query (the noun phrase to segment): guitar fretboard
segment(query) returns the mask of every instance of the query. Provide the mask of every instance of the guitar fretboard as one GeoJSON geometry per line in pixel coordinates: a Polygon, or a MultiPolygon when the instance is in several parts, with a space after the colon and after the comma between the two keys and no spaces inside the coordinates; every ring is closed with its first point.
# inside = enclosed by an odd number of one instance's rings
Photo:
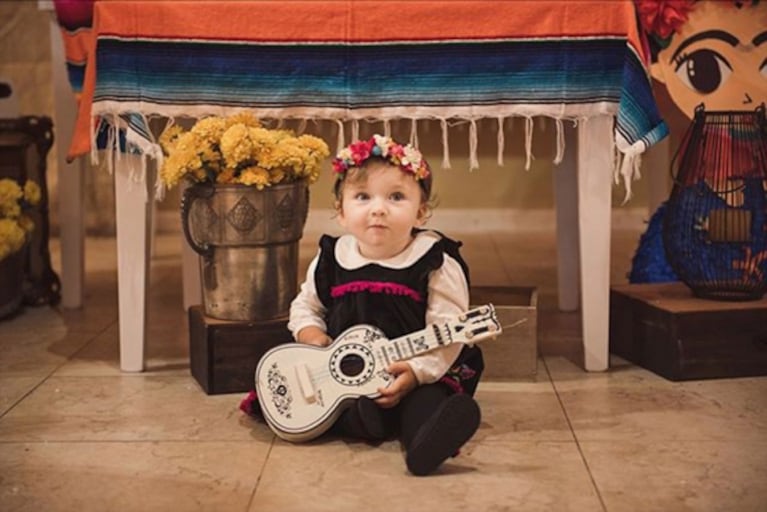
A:
{"type": "Polygon", "coordinates": [[[433,324],[422,330],[411,333],[382,343],[381,348],[381,355],[383,360],[387,365],[393,362],[408,359],[455,342],[450,323],[444,323],[442,324],[433,324]]]}

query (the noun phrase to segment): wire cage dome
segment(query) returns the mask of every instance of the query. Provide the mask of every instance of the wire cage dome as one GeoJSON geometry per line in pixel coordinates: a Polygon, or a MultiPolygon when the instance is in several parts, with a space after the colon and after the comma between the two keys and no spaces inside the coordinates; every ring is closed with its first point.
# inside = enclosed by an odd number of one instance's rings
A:
{"type": "Polygon", "coordinates": [[[757,300],[767,292],[767,144],[767,127],[764,104],[751,111],[706,111],[702,104],[696,108],[694,117],[672,161],[671,170],[674,182],[663,226],[663,239],[667,258],[673,270],[696,296],[719,300],[757,300]]]}

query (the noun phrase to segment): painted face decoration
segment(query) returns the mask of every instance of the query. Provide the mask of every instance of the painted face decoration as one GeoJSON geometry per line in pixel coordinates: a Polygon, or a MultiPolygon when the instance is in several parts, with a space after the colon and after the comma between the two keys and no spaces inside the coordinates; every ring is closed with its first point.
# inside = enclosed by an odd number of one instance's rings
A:
{"type": "Polygon", "coordinates": [[[729,1],[697,1],[687,19],[673,36],[668,47],[658,53],[657,63],[652,65],[652,76],[665,83],[672,100],[688,118],[692,119],[696,105],[703,103],[707,111],[722,110],[750,110],[767,101],[767,2],[763,1],[756,5],[746,2],[740,7],[729,1]]]}

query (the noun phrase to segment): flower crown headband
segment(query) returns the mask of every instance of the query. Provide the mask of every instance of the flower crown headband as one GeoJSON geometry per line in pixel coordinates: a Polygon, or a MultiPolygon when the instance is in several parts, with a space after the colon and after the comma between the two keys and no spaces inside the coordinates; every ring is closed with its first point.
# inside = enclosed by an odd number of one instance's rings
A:
{"type": "Polygon", "coordinates": [[[332,162],[334,172],[342,179],[350,168],[359,167],[371,157],[379,157],[397,166],[404,172],[411,173],[416,180],[423,180],[429,177],[430,173],[429,166],[421,153],[410,144],[403,146],[389,137],[376,134],[368,140],[355,142],[340,151],[332,162]]]}

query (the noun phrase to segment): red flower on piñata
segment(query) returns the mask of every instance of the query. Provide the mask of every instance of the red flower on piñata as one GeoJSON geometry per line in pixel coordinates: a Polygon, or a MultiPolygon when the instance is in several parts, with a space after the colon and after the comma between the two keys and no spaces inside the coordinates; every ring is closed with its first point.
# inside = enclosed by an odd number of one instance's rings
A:
{"type": "Polygon", "coordinates": [[[689,13],[693,6],[694,0],[635,0],[641,26],[648,33],[663,39],[670,37],[687,19],[689,13]]]}

